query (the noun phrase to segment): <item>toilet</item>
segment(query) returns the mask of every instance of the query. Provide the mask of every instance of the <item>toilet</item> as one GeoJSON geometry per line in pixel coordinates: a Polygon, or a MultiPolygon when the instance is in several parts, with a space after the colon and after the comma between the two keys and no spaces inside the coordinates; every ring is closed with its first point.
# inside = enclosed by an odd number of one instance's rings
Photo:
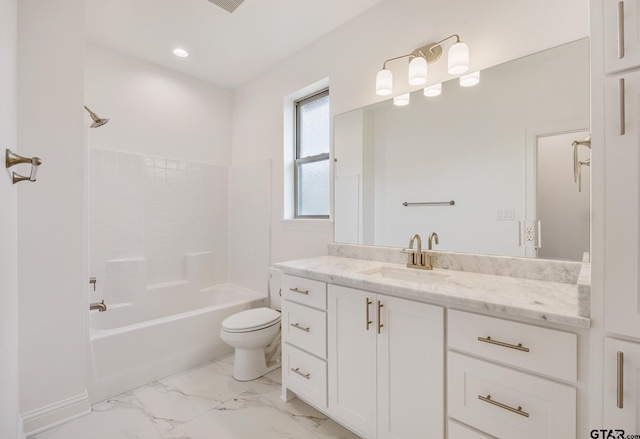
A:
{"type": "Polygon", "coordinates": [[[260,377],[280,367],[280,343],[281,335],[280,322],[281,318],[280,307],[280,282],[281,274],[280,270],[269,268],[268,272],[269,278],[269,307],[254,308],[237,313],[225,319],[222,323],[222,328],[220,334],[222,341],[235,348],[234,368],[233,377],[239,381],[249,381],[260,377]]]}

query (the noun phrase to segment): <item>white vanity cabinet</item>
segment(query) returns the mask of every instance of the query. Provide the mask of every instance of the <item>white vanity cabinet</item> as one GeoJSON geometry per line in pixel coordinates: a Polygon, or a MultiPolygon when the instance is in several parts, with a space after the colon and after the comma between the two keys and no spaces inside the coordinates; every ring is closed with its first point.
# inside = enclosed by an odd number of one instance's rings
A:
{"type": "Polygon", "coordinates": [[[605,0],[604,6],[605,48],[605,71],[609,73],[633,68],[638,65],[640,58],[640,0],[605,0]]]}
{"type": "MultiPolygon", "coordinates": [[[[500,438],[518,437],[535,439],[576,438],[576,387],[556,380],[561,380],[573,383],[577,382],[577,338],[576,334],[449,309],[448,315],[448,416],[487,434],[500,438]]],[[[457,427],[449,431],[449,439],[457,439],[474,436],[475,432],[457,427]]]]}
{"type": "Polygon", "coordinates": [[[287,390],[293,391],[300,397],[322,409],[327,407],[327,372],[326,349],[326,283],[289,275],[283,275],[281,284],[283,301],[282,302],[282,371],[283,387],[286,399],[287,390]]]}
{"type": "MultiPolygon", "coordinates": [[[[605,312],[605,326],[607,331],[628,336],[640,338],[640,292],[639,285],[640,263],[638,252],[640,191],[638,178],[640,137],[638,125],[640,121],[640,69],[632,72],[608,76],[605,81],[606,197],[606,211],[605,277],[606,299],[605,312]]],[[[635,62],[640,63],[640,57],[635,62]]]]}
{"type": "Polygon", "coordinates": [[[402,439],[427,438],[442,439],[444,435],[444,308],[340,286],[328,285],[328,318],[329,414],[365,438],[391,438],[402,439]]]}

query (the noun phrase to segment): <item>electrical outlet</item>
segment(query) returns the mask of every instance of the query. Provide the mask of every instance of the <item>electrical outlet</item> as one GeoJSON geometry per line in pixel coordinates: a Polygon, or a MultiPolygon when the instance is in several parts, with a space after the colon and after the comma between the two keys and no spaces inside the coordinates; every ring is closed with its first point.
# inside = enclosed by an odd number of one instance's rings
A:
{"type": "Polygon", "coordinates": [[[519,246],[524,247],[541,248],[541,225],[540,221],[536,220],[519,222],[519,246]]]}
{"type": "Polygon", "coordinates": [[[524,238],[525,242],[534,242],[535,240],[535,233],[534,229],[530,224],[528,225],[525,224],[525,229],[524,238]]]}

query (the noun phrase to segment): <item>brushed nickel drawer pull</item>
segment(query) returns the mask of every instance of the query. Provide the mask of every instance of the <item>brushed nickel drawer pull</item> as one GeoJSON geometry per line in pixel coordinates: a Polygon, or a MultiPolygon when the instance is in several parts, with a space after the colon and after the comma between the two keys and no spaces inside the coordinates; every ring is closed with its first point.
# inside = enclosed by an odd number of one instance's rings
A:
{"type": "Polygon", "coordinates": [[[618,82],[618,92],[619,114],[619,135],[625,135],[626,129],[626,115],[625,92],[625,78],[620,78],[618,82]]]}
{"type": "Polygon", "coordinates": [[[530,416],[529,413],[523,411],[521,406],[518,406],[517,409],[501,403],[493,400],[491,399],[491,395],[487,395],[486,397],[479,395],[478,394],[478,399],[504,409],[520,415],[528,418],[530,416]]]}
{"type": "Polygon", "coordinates": [[[305,295],[308,295],[309,293],[309,291],[307,290],[303,290],[296,288],[290,288],[290,291],[305,295]]]}
{"type": "Polygon", "coordinates": [[[379,335],[381,333],[381,329],[384,325],[381,322],[381,309],[384,305],[378,300],[377,318],[378,324],[378,329],[377,331],[379,335]]]}
{"type": "Polygon", "coordinates": [[[624,353],[618,350],[617,355],[617,408],[624,409],[623,403],[624,393],[624,353]]]}
{"type": "Polygon", "coordinates": [[[624,1],[619,1],[617,5],[617,19],[618,41],[618,59],[621,59],[625,57],[625,46],[624,23],[625,23],[624,18],[624,1]]]}
{"type": "Polygon", "coordinates": [[[292,371],[297,374],[301,376],[306,379],[310,379],[310,373],[305,374],[299,371],[299,368],[291,368],[291,372],[292,371]]]}
{"type": "Polygon", "coordinates": [[[496,345],[513,349],[525,352],[529,352],[529,348],[525,347],[524,348],[520,342],[516,345],[498,341],[494,340],[489,336],[485,338],[481,337],[478,337],[478,341],[479,341],[496,345]]]}
{"type": "Polygon", "coordinates": [[[372,300],[371,302],[367,296],[366,301],[366,330],[368,331],[370,326],[372,323],[372,321],[370,319],[370,312],[369,307],[372,303],[372,300]]]}
{"type": "Polygon", "coordinates": [[[303,327],[298,323],[291,323],[290,326],[308,333],[309,331],[310,333],[310,327],[303,327]]]}

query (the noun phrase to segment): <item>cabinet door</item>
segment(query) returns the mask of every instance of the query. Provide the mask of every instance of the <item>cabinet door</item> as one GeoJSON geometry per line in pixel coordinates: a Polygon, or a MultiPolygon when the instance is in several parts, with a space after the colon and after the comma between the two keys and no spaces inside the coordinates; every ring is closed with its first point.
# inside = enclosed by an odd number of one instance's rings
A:
{"type": "Polygon", "coordinates": [[[640,407],[639,395],[640,357],[640,344],[616,339],[605,338],[605,347],[604,410],[604,428],[624,430],[628,434],[637,434],[640,430],[640,418],[638,414],[640,407]],[[620,367],[618,367],[618,351],[622,354],[620,367]],[[619,387],[618,380],[620,372],[623,378],[619,387]],[[620,396],[622,404],[618,404],[618,396],[620,396]]]}
{"type": "Polygon", "coordinates": [[[605,51],[605,71],[609,73],[629,69],[640,65],[640,0],[607,0],[604,1],[605,51]],[[620,45],[623,44],[624,48],[620,45]]]}
{"type": "Polygon", "coordinates": [[[606,224],[605,273],[606,302],[605,307],[605,326],[607,331],[633,336],[640,337],[640,296],[638,280],[639,276],[638,239],[639,218],[638,213],[640,197],[638,175],[639,170],[638,153],[640,137],[638,133],[640,92],[640,71],[613,76],[606,79],[605,88],[606,172],[606,185],[605,220],[606,224]],[[624,120],[624,131],[619,124],[624,120]],[[624,97],[622,103],[620,98],[621,93],[624,97]]]}
{"type": "Polygon", "coordinates": [[[333,285],[329,285],[328,304],[328,351],[329,379],[329,410],[331,414],[356,432],[368,438],[375,438],[377,429],[376,414],[376,338],[377,334],[376,317],[376,294],[333,285]]]}
{"type": "Polygon", "coordinates": [[[377,338],[378,408],[378,439],[406,439],[425,438],[442,439],[444,435],[444,309],[440,307],[386,296],[378,295],[375,305],[376,311],[380,305],[380,333],[377,338]]]}

